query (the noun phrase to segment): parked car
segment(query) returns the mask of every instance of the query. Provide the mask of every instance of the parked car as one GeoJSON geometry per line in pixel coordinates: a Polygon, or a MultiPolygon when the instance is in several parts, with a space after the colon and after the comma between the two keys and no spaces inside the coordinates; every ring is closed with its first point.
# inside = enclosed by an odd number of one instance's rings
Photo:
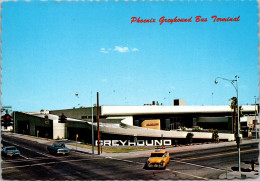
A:
{"type": "Polygon", "coordinates": [[[47,151],[48,149],[49,153],[57,155],[67,155],[69,154],[69,150],[65,145],[64,143],[56,142],[54,143],[52,144],[54,145],[48,146],[47,147],[47,151]]]}
{"type": "Polygon", "coordinates": [[[167,164],[169,163],[169,158],[170,160],[169,154],[170,153],[166,152],[164,147],[157,147],[151,154],[149,158],[146,163],[146,168],[152,168],[165,169],[167,164]]]}
{"type": "Polygon", "coordinates": [[[3,156],[9,157],[13,157],[20,156],[20,151],[14,146],[6,146],[5,148],[4,146],[1,152],[3,156]]]}

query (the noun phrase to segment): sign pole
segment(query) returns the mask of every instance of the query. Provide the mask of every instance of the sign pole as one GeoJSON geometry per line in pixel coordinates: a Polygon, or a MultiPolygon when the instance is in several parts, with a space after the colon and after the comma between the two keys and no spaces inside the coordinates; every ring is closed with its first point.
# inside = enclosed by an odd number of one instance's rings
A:
{"type": "Polygon", "coordinates": [[[134,138],[135,147],[135,151],[136,153],[137,140],[137,135],[135,133],[134,138]]]}
{"type": "Polygon", "coordinates": [[[76,151],[77,149],[77,142],[78,134],[76,134],[76,151]]]}

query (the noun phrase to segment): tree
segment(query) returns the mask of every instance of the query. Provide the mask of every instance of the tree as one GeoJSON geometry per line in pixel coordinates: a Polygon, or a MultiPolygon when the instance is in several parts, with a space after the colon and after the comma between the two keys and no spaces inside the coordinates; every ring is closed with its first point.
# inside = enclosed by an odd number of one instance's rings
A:
{"type": "Polygon", "coordinates": [[[199,126],[194,126],[194,131],[198,132],[202,131],[201,130],[199,126]]]}
{"type": "Polygon", "coordinates": [[[213,131],[215,132],[212,133],[212,138],[217,144],[219,142],[219,138],[218,131],[217,129],[213,131]]]}
{"type": "MultiPolygon", "coordinates": [[[[237,134],[236,127],[237,129],[237,123],[238,125],[237,121],[238,123],[237,117],[238,113],[237,112],[237,106],[238,108],[237,102],[237,98],[235,97],[233,97],[228,100],[231,100],[231,104],[230,107],[233,111],[232,117],[233,121],[233,133],[236,134],[237,134]]],[[[243,116],[242,111],[242,106],[239,106],[239,117],[242,117],[243,116]]]]}
{"type": "Polygon", "coordinates": [[[235,97],[233,97],[229,99],[231,102],[230,108],[233,110],[232,116],[233,122],[233,133],[236,133],[236,127],[237,123],[236,125],[237,120],[236,122],[237,112],[237,98],[235,97]]]}
{"type": "Polygon", "coordinates": [[[186,142],[187,144],[191,144],[193,140],[192,137],[193,139],[194,134],[192,133],[187,133],[186,138],[186,142]]]}

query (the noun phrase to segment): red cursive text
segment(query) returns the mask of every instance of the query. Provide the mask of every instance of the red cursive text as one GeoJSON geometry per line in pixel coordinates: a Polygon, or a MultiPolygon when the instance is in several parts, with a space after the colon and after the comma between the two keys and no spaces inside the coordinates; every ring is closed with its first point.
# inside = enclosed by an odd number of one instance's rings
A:
{"type": "Polygon", "coordinates": [[[207,18],[201,18],[201,16],[196,16],[195,18],[195,22],[207,22],[207,18]]]}
{"type": "Polygon", "coordinates": [[[240,16],[239,16],[236,18],[229,18],[231,17],[225,18],[219,18],[215,15],[211,17],[213,20],[213,22],[222,22],[235,21],[239,21],[240,16]]]}
{"type": "Polygon", "coordinates": [[[186,19],[178,18],[177,16],[173,19],[166,19],[164,16],[159,19],[160,25],[162,25],[162,23],[167,22],[171,24],[174,22],[191,22],[192,18],[192,17],[188,19],[186,19]]]}
{"type": "Polygon", "coordinates": [[[139,17],[140,18],[132,17],[131,19],[131,23],[135,22],[140,23],[155,23],[155,19],[151,18],[152,19],[142,19],[139,17]]]}

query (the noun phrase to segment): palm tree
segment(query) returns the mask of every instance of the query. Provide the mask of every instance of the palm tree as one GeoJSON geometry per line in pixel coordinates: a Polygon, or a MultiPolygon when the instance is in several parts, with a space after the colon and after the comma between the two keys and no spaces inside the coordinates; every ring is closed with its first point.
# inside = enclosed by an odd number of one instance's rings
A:
{"type": "Polygon", "coordinates": [[[233,131],[232,129],[233,133],[236,133],[236,123],[237,109],[237,98],[235,97],[233,97],[228,100],[231,100],[231,104],[230,107],[233,111],[232,115],[233,123],[233,131]]]}

